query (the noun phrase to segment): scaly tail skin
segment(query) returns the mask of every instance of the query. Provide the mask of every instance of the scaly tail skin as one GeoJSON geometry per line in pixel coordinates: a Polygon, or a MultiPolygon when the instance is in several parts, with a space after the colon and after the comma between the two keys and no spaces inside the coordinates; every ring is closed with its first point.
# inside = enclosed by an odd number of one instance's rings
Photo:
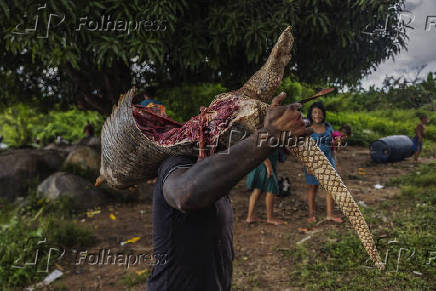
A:
{"type": "Polygon", "coordinates": [[[284,69],[289,62],[291,58],[290,52],[294,41],[291,31],[291,27],[287,27],[282,33],[272,50],[265,64],[238,90],[238,94],[240,94],[250,98],[260,100],[264,102],[269,102],[283,77],[284,69]]]}
{"type": "Polygon", "coordinates": [[[365,249],[379,270],[385,270],[385,265],[381,260],[380,256],[377,251],[375,244],[369,229],[356,203],[341,178],[312,138],[308,137],[303,143],[292,146],[290,148],[299,160],[303,162],[307,168],[311,171],[323,187],[332,197],[346,216],[357,233],[365,249]]]}

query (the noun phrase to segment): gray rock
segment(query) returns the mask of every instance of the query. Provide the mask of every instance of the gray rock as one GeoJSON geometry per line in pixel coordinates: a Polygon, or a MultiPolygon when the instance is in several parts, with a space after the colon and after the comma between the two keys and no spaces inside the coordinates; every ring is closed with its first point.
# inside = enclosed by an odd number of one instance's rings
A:
{"type": "Polygon", "coordinates": [[[42,149],[47,150],[54,150],[62,152],[68,153],[74,150],[77,147],[74,145],[67,145],[61,144],[59,145],[54,143],[50,143],[52,144],[49,144],[42,149]]]}
{"type": "Polygon", "coordinates": [[[20,150],[10,150],[0,153],[0,198],[5,198],[12,200],[20,196],[26,196],[28,191],[29,186],[36,186],[36,183],[41,180],[60,169],[66,155],[56,151],[48,150],[22,149],[20,150]]]}
{"type": "Polygon", "coordinates": [[[97,137],[98,136],[95,136],[91,137],[88,141],[87,146],[89,146],[97,148],[99,148],[100,150],[101,146],[101,141],[99,136],[97,137]]]}
{"type": "Polygon", "coordinates": [[[77,146],[74,150],[69,153],[65,161],[65,165],[71,164],[79,167],[85,170],[90,170],[98,175],[100,168],[100,156],[98,152],[92,148],[87,146],[77,146]]]}
{"type": "Polygon", "coordinates": [[[94,136],[90,137],[87,137],[83,138],[75,143],[77,145],[88,146],[93,147],[97,150],[99,151],[101,147],[101,143],[100,136],[94,136]]]}
{"type": "Polygon", "coordinates": [[[38,187],[37,189],[43,196],[53,200],[63,197],[68,197],[72,199],[75,208],[91,208],[102,204],[105,200],[104,194],[96,188],[90,182],[79,176],[64,172],[56,172],[43,181],[38,187]]]}

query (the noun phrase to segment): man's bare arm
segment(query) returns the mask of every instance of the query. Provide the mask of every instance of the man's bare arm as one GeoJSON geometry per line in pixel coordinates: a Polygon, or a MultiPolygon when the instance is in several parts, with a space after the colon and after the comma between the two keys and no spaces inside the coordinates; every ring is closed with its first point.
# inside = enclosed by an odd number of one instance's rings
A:
{"type": "Polygon", "coordinates": [[[185,211],[203,208],[212,204],[221,197],[229,192],[233,186],[251,170],[264,160],[270,154],[273,149],[264,142],[262,146],[257,147],[257,135],[255,134],[231,147],[228,154],[218,154],[204,159],[198,162],[192,167],[188,169],[179,169],[174,172],[167,179],[163,187],[164,196],[169,204],[173,207],[185,211]]]}
{"type": "Polygon", "coordinates": [[[163,193],[166,200],[171,206],[182,211],[186,211],[204,208],[210,206],[217,200],[228,193],[234,185],[250,171],[267,158],[274,149],[266,142],[267,136],[279,137],[282,131],[290,131],[298,136],[306,135],[311,133],[310,129],[306,129],[300,113],[298,110],[302,105],[296,104],[285,106],[278,106],[278,103],[285,98],[285,94],[281,94],[274,99],[265,121],[264,128],[260,130],[256,133],[232,146],[226,154],[217,154],[202,160],[197,163],[190,169],[180,169],[175,171],[168,177],[163,186],[163,193]]]}

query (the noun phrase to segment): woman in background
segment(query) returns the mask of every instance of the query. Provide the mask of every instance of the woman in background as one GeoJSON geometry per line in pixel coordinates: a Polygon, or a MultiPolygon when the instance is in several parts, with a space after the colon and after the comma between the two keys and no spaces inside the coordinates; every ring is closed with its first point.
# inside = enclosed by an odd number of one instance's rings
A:
{"type": "Polygon", "coordinates": [[[254,209],[256,201],[263,191],[267,194],[265,199],[267,215],[267,223],[275,225],[285,224],[284,222],[278,219],[273,218],[273,204],[275,196],[279,194],[279,189],[277,175],[277,163],[279,159],[279,149],[275,149],[265,161],[250,172],[247,177],[247,186],[252,192],[249,201],[248,213],[246,221],[250,223],[258,221],[254,215],[254,209]]]}

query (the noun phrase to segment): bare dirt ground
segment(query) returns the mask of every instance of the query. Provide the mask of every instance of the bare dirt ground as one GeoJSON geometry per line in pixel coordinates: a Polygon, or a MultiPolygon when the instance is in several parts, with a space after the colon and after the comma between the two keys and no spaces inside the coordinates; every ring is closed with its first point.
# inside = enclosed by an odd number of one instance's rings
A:
{"type": "MultiPolygon", "coordinates": [[[[250,224],[245,223],[250,192],[246,190],[244,178],[230,191],[234,210],[234,240],[235,256],[233,278],[234,289],[251,290],[256,286],[263,290],[291,290],[292,282],[289,282],[289,273],[292,268],[292,262],[281,254],[281,250],[287,250],[309,235],[298,231],[298,228],[307,226],[306,187],[301,163],[297,162],[292,156],[284,163],[279,165],[279,176],[288,176],[292,183],[292,196],[278,199],[275,203],[275,216],[286,221],[286,225],[274,226],[261,222],[250,224]]],[[[79,252],[75,255],[69,250],[70,256],[56,265],[64,271],[65,275],[54,284],[57,286],[65,286],[69,290],[124,290],[128,288],[122,278],[129,274],[134,274],[152,268],[143,263],[127,268],[122,263],[113,265],[109,264],[92,264],[97,259],[88,254],[98,254],[101,249],[110,249],[111,254],[119,252],[150,255],[152,251],[152,215],[151,201],[139,204],[120,204],[103,207],[100,214],[83,218],[78,223],[88,225],[94,229],[96,239],[95,244],[88,252],[87,262],[80,261],[79,252]],[[120,243],[134,237],[140,237],[139,241],[121,246],[120,243]],[[109,218],[112,213],[116,219],[109,218]]],[[[400,192],[398,187],[385,185],[390,179],[413,170],[415,166],[411,158],[395,164],[375,164],[370,159],[368,149],[363,147],[350,147],[338,153],[338,171],[357,202],[362,201],[369,206],[388,200],[400,192]],[[384,189],[375,189],[376,184],[384,185],[384,189]]],[[[325,192],[321,190],[317,196],[317,216],[319,224],[311,235],[311,239],[322,236],[323,233],[335,228],[351,228],[349,223],[336,224],[324,221],[325,215],[325,192]]],[[[257,217],[265,220],[266,216],[265,211],[264,196],[260,197],[255,212],[257,217]]],[[[145,281],[130,288],[134,290],[145,290],[145,281]]],[[[336,214],[341,215],[336,208],[336,214]]]]}

